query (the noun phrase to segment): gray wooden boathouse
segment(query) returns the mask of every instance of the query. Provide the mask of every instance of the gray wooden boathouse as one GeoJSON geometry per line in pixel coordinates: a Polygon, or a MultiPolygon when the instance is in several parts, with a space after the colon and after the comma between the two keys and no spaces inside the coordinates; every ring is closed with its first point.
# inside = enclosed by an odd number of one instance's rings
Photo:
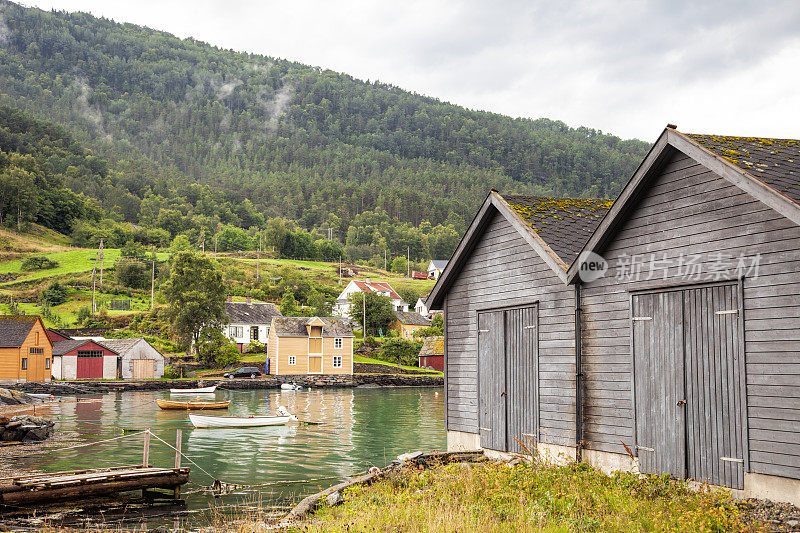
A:
{"type": "Polygon", "coordinates": [[[800,141],[684,134],[671,127],[665,129],[613,205],[606,201],[503,196],[493,191],[482,206],[427,301],[431,309],[445,310],[446,421],[449,448],[479,448],[499,452],[516,451],[519,441],[534,440],[541,451],[581,459],[608,470],[632,468],[709,482],[754,495],[800,504],[800,210],[800,141]]]}

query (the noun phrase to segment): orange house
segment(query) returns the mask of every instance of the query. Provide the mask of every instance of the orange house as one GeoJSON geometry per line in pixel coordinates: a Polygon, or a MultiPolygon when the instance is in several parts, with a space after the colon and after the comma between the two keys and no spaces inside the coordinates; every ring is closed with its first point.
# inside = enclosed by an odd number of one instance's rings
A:
{"type": "Polygon", "coordinates": [[[271,325],[268,347],[269,373],[275,375],[338,374],[353,374],[353,345],[354,335],[348,319],[329,317],[273,317],[271,325]]]}
{"type": "Polygon", "coordinates": [[[53,345],[39,316],[0,316],[0,381],[24,382],[29,381],[50,381],[52,372],[51,368],[53,345]]]}

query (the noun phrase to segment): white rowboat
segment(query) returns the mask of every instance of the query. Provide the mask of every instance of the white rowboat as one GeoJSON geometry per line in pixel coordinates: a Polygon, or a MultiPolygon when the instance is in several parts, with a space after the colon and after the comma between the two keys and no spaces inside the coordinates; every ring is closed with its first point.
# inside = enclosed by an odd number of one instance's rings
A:
{"type": "Polygon", "coordinates": [[[189,414],[189,418],[194,427],[199,428],[229,428],[258,427],[284,425],[293,420],[297,420],[297,418],[289,413],[285,407],[279,407],[278,412],[278,416],[251,416],[247,417],[227,416],[209,416],[189,414]]]}
{"type": "Polygon", "coordinates": [[[173,388],[169,389],[171,394],[203,394],[214,393],[218,385],[214,385],[209,387],[180,389],[173,388]]]}
{"type": "Polygon", "coordinates": [[[283,390],[301,390],[304,388],[301,386],[296,384],[284,383],[279,387],[283,390]]]}

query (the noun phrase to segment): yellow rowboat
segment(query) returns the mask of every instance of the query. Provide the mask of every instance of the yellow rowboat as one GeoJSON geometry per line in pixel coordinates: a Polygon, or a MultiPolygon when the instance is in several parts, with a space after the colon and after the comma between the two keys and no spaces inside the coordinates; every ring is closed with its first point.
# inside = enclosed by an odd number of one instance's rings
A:
{"type": "Polygon", "coordinates": [[[186,410],[193,409],[201,410],[214,409],[227,409],[231,401],[203,401],[199,400],[195,401],[175,401],[159,399],[155,399],[157,404],[162,409],[182,409],[186,410]]]}

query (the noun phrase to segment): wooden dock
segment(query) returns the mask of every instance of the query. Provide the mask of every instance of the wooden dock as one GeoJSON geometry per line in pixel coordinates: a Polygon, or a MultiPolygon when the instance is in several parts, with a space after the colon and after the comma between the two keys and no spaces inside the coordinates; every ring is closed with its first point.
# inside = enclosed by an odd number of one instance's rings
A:
{"type": "Polygon", "coordinates": [[[179,497],[179,487],[188,482],[190,471],[188,467],[168,468],[161,468],[137,466],[100,469],[68,471],[43,474],[34,474],[0,478],[0,505],[20,505],[70,499],[80,499],[135,490],[162,489],[173,489],[175,497],[179,497]]]}

